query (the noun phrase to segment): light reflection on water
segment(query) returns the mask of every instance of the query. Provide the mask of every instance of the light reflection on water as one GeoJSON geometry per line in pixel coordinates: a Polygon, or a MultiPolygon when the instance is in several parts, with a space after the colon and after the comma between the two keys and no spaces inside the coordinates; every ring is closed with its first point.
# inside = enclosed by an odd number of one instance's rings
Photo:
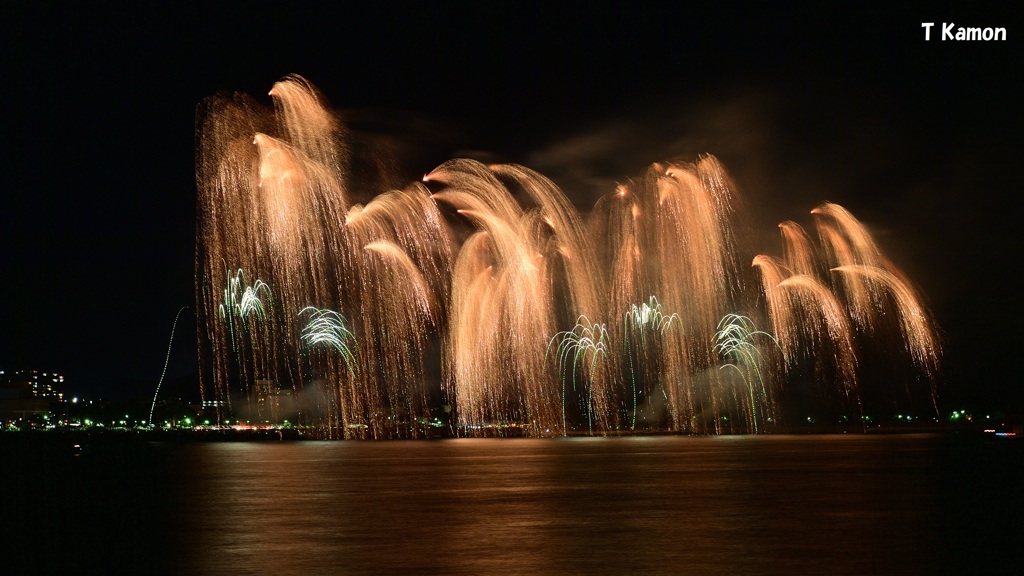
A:
{"type": "MultiPolygon", "coordinates": [[[[71,521],[58,525],[13,505],[8,516],[23,518],[13,534],[44,529],[66,541],[63,555],[47,555],[33,535],[24,537],[14,567],[42,572],[94,567],[143,573],[524,574],[893,574],[944,573],[1019,558],[1021,499],[1021,445],[951,447],[947,436],[855,436],[665,437],[549,440],[514,439],[395,442],[300,442],[161,444],[99,447],[65,463],[44,462],[64,484],[39,488],[38,499],[71,521]],[[95,518],[85,530],[79,518],[95,518]]],[[[39,483],[21,473],[8,494],[36,490],[39,483]]]]}
{"type": "Polygon", "coordinates": [[[186,570],[216,573],[245,568],[258,572],[421,573],[468,574],[505,573],[846,573],[913,572],[928,564],[938,544],[928,538],[939,496],[927,479],[934,455],[926,442],[888,441],[864,437],[715,438],[666,437],[637,439],[541,440],[459,440],[436,442],[221,444],[188,447],[195,464],[188,466],[186,516],[198,519],[188,532],[186,570]]]}

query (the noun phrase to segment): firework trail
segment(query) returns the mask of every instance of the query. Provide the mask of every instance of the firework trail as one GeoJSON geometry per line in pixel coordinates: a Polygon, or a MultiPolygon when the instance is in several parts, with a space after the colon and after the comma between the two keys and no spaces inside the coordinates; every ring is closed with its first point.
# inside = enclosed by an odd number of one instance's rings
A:
{"type": "Polygon", "coordinates": [[[183,306],[177,312],[173,323],[165,357],[165,361],[152,401],[148,421],[151,427],[153,424],[153,416],[158,395],[164,379],[166,375],[167,368],[169,364],[170,355],[172,348],[176,327],[182,313],[187,310],[192,309],[188,306],[183,306]]]}

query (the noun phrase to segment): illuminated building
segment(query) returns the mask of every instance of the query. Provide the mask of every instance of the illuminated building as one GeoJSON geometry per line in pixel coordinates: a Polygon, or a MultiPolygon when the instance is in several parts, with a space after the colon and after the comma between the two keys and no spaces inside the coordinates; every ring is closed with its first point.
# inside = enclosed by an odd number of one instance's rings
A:
{"type": "Polygon", "coordinates": [[[11,420],[50,413],[51,404],[63,401],[64,376],[56,372],[33,370],[21,370],[10,372],[0,370],[0,420],[11,420]]]}

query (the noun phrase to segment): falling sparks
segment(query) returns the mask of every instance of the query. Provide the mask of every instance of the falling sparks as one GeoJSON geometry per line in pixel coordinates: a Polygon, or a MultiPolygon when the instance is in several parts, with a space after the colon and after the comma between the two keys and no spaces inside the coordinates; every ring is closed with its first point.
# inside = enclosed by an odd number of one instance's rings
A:
{"type": "Polygon", "coordinates": [[[273,111],[242,95],[211,97],[201,106],[197,158],[199,197],[196,258],[197,319],[211,372],[201,375],[202,394],[217,400],[225,418],[241,404],[265,411],[259,397],[269,388],[290,388],[297,397],[317,396],[319,409],[312,418],[332,437],[379,438],[421,436],[432,407],[447,406],[456,435],[508,430],[531,435],[559,435],[583,428],[592,434],[665,429],[683,432],[761,431],[777,413],[784,387],[810,373],[823,390],[836,391],[845,409],[860,410],[861,344],[882,335],[901,338],[911,365],[928,377],[934,398],[940,351],[935,325],[913,286],[882,252],[864,225],[837,204],[823,204],[812,211],[818,244],[794,221],[781,222],[782,256],[756,255],[753,273],[739,264],[755,253],[742,231],[742,202],[727,172],[712,155],[690,163],[662,162],[616,187],[584,219],[556,184],[526,167],[511,164],[485,165],[465,158],[448,161],[404,188],[371,195],[353,185],[347,130],[309,81],[290,75],[272,87],[273,111]],[[261,275],[251,285],[242,269],[261,275]]]}

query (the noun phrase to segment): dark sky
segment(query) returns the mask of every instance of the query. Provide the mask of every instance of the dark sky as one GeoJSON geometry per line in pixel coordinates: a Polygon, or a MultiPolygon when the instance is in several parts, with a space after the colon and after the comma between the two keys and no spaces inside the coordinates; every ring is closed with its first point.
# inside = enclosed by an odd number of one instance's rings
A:
{"type": "MultiPolygon", "coordinates": [[[[327,10],[254,2],[225,8],[92,6],[5,2],[0,9],[4,63],[4,186],[0,249],[0,369],[55,369],[66,373],[71,393],[147,397],[159,377],[175,312],[194,301],[195,176],[194,171],[195,111],[200,100],[221,90],[246,92],[269,104],[269,86],[288,73],[299,73],[317,85],[353,127],[412,141],[403,177],[414,178],[453,156],[467,154],[526,164],[557,181],[584,211],[599,196],[654,161],[711,152],[720,158],[742,188],[766,253],[780,252],[775,224],[789,218],[810,225],[809,210],[826,199],[844,205],[871,228],[885,251],[924,291],[942,329],[946,353],[942,401],[1024,407],[1024,383],[1016,364],[1022,348],[1019,203],[1024,19],[1012,3],[926,2],[899,8],[864,2],[811,10],[778,4],[677,3],[536,7],[523,3],[469,3],[451,7],[377,2],[327,10]],[[937,40],[942,22],[1008,28],[1007,42],[956,43],[937,40]],[[937,22],[932,41],[925,42],[921,22],[937,22]]],[[[194,326],[187,322],[172,356],[170,377],[182,378],[195,371],[194,326]]]]}

